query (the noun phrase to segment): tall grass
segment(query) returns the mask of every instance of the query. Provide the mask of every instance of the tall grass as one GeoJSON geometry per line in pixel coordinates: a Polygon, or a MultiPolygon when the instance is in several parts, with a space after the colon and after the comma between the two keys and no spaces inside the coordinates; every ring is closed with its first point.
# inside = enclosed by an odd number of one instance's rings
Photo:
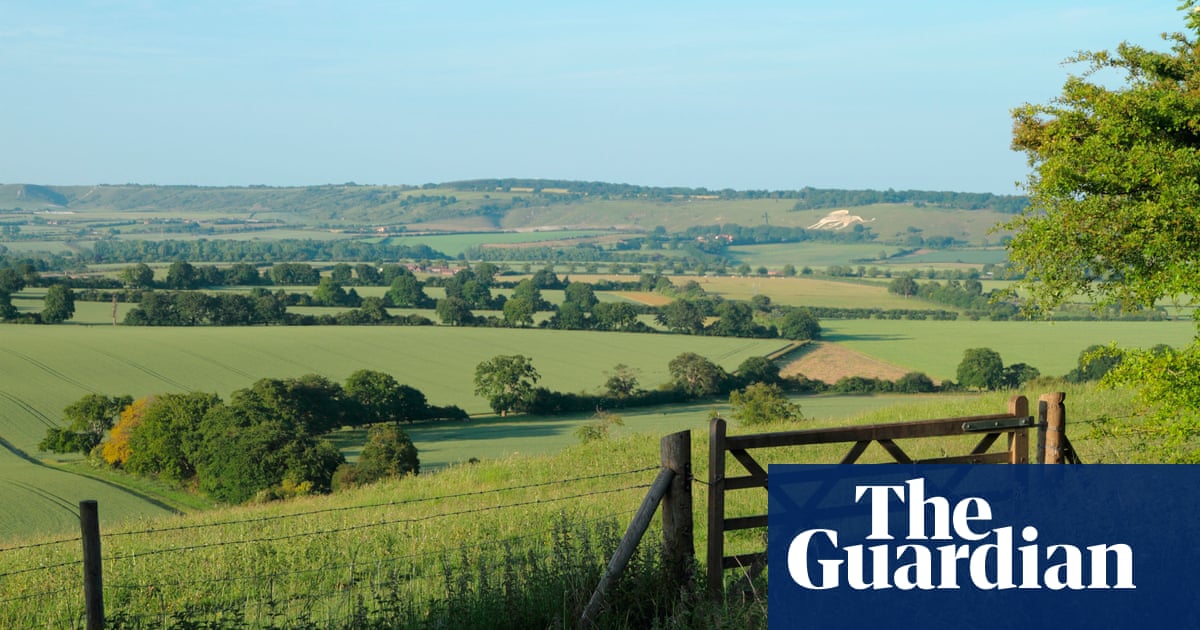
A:
{"type": "MultiPolygon", "coordinates": [[[[435,474],[388,481],[351,492],[128,524],[103,531],[106,606],[114,627],[320,627],[565,627],[574,624],[619,536],[658,468],[658,435],[641,434],[573,446],[554,456],[524,457],[450,467],[435,474]]],[[[68,537],[65,541],[30,539],[0,550],[0,628],[81,626],[79,542],[68,537]]],[[[602,623],[609,627],[754,627],[764,624],[766,608],[760,598],[723,604],[703,603],[692,591],[664,592],[657,558],[659,533],[653,529],[643,541],[638,557],[612,596],[602,623]]],[[[1137,457],[1092,429],[1118,418],[1136,418],[1130,392],[1046,382],[1043,389],[1067,391],[1068,434],[1084,462],[1133,461],[1137,457]]],[[[1008,392],[967,397],[925,398],[864,413],[849,421],[822,420],[756,425],[753,432],[997,413],[1006,409],[1008,392]]],[[[836,462],[846,450],[845,444],[754,451],[761,464],[836,462]]],[[[977,438],[900,441],[913,458],[965,453],[977,438]]],[[[747,490],[727,495],[727,516],[765,513],[766,493],[747,490]]],[[[726,535],[727,554],[763,550],[764,532],[750,529],[726,535]]],[[[707,431],[695,431],[692,466],[697,480],[707,480],[707,431]]],[[[696,485],[695,534],[700,557],[707,537],[703,485],[696,485]]],[[[883,449],[867,449],[862,462],[888,461],[883,449]]],[[[730,433],[749,432],[735,423],[730,433]]]]}

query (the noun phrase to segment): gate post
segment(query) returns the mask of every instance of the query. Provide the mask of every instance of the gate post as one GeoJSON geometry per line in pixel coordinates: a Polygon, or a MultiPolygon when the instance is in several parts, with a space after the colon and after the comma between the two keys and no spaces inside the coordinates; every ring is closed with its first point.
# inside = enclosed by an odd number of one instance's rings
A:
{"type": "Polygon", "coordinates": [[[668,574],[678,588],[693,581],[693,564],[695,559],[691,445],[690,431],[682,431],[664,437],[661,441],[661,465],[675,473],[663,499],[663,552],[668,574]]]}
{"type": "Polygon", "coordinates": [[[79,504],[83,553],[84,594],[87,630],[100,630],[105,626],[102,581],[102,570],[97,500],[82,500],[79,504]]]}
{"type": "Polygon", "coordinates": [[[725,439],[727,427],[725,420],[715,417],[710,423],[708,509],[707,553],[706,572],[707,590],[710,596],[719,597],[723,595],[724,587],[724,573],[723,569],[724,551],[724,504],[726,449],[725,439]]]}
{"type": "Polygon", "coordinates": [[[1042,394],[1039,398],[1039,445],[1044,444],[1044,464],[1062,464],[1064,457],[1065,411],[1064,399],[1066,394],[1062,392],[1042,394]]]}
{"type": "MultiPolygon", "coordinates": [[[[1009,464],[1029,464],[1029,447],[1028,432],[1022,429],[1012,431],[1008,433],[1009,464]]],[[[1029,406],[1028,399],[1021,395],[1016,395],[1010,398],[1008,405],[1008,411],[1010,415],[1020,418],[1029,418],[1029,406]]]]}

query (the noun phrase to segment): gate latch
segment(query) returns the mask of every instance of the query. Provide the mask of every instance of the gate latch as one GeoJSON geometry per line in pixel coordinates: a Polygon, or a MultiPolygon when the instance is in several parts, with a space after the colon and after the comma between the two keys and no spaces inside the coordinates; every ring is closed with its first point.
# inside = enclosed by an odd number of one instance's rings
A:
{"type": "Polygon", "coordinates": [[[989,420],[968,421],[963,423],[962,428],[963,432],[983,432],[987,431],[992,432],[1037,426],[1035,417],[1029,416],[1027,417],[1009,418],[989,420]]]}

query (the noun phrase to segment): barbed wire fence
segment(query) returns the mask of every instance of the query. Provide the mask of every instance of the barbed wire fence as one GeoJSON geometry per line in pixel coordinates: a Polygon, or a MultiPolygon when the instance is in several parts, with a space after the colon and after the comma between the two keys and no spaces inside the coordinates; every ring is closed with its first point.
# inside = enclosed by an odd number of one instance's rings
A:
{"type": "Polygon", "coordinates": [[[92,599],[99,596],[100,618],[107,618],[107,627],[171,627],[190,620],[239,622],[250,627],[281,627],[305,620],[325,626],[353,626],[372,617],[417,620],[439,608],[453,608],[465,600],[493,599],[509,609],[520,591],[543,587],[548,578],[590,581],[583,589],[594,587],[619,540],[619,522],[634,513],[638,496],[652,485],[648,473],[661,471],[661,465],[400,500],[189,524],[114,531],[95,535],[103,585],[95,595],[80,587],[80,575],[90,572],[77,544],[88,554],[88,535],[0,548],[0,625],[7,628],[92,627],[92,599]],[[6,568],[3,559],[9,555],[37,554],[37,563],[6,568]]]}

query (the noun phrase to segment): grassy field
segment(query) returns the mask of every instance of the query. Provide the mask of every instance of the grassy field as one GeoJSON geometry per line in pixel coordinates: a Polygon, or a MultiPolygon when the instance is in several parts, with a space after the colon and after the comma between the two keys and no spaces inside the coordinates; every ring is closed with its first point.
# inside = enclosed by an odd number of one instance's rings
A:
{"type": "Polygon", "coordinates": [[[945,306],[914,298],[908,299],[888,292],[886,284],[876,284],[819,279],[804,277],[703,277],[699,278],[683,276],[671,278],[674,283],[682,284],[695,279],[705,291],[732,300],[748,300],[755,295],[765,295],[771,298],[772,303],[787,305],[850,308],[915,309],[945,309],[945,306]]]}
{"type": "Polygon", "coordinates": [[[534,244],[567,240],[577,240],[614,234],[608,231],[588,230],[549,230],[543,231],[497,232],[480,232],[464,234],[412,235],[393,236],[386,240],[388,244],[414,246],[423,244],[452,257],[457,256],[473,246],[487,245],[534,244]]]}
{"type": "MultiPolygon", "coordinates": [[[[438,474],[385,482],[346,493],[134,523],[104,529],[104,572],[108,610],[160,626],[168,619],[246,621],[255,627],[273,623],[278,627],[306,615],[321,626],[348,625],[355,615],[383,614],[398,595],[417,619],[454,612],[439,609],[437,601],[465,598],[502,582],[527,593],[537,589],[530,576],[554,573],[555,559],[576,558],[596,566],[570,588],[556,591],[548,607],[568,626],[588,593],[617,535],[628,521],[658,465],[658,432],[571,446],[554,455],[502,459],[452,467],[438,474]]],[[[5,627],[70,627],[81,609],[77,541],[34,547],[23,546],[0,554],[0,575],[5,575],[0,622],[5,627]]],[[[1069,413],[1078,428],[1068,429],[1077,452],[1086,462],[1113,461],[1112,444],[1089,433],[1085,419],[1128,411],[1128,392],[1067,388],[1069,413]]],[[[977,396],[925,398],[855,416],[849,425],[992,413],[1006,409],[1007,393],[977,396]]],[[[760,464],[836,461],[846,450],[845,444],[756,451],[760,464]]],[[[901,447],[914,457],[940,456],[970,449],[957,439],[900,440],[901,447]]],[[[765,512],[766,498],[763,492],[738,492],[727,495],[728,517],[765,512]]],[[[707,430],[692,430],[693,469],[696,480],[707,480],[707,430]]],[[[747,530],[726,536],[727,554],[762,550],[761,532],[747,530]]],[[[703,486],[697,485],[694,518],[697,551],[703,550],[707,534],[703,486]]],[[[827,426],[830,422],[818,420],[754,427],[753,432],[827,426]]],[[[873,446],[863,456],[864,463],[888,461],[883,449],[873,446]]],[[[651,531],[645,548],[654,553],[656,530],[651,531]]],[[[730,434],[749,432],[734,423],[730,434]]]]}
{"type": "Polygon", "coordinates": [[[1184,346],[1195,336],[1195,324],[1191,322],[999,322],[962,320],[952,321],[824,320],[822,324],[824,340],[838,343],[891,363],[924,372],[933,378],[954,380],[965,349],[987,347],[997,351],[1005,364],[1026,363],[1040,370],[1043,375],[1063,376],[1076,366],[1079,353],[1089,345],[1116,342],[1122,346],[1148,348],[1163,343],[1176,347],[1184,346]]]}
{"type": "MultiPolygon", "coordinates": [[[[780,341],[527,330],[375,327],[138,328],[74,325],[66,326],[0,326],[0,371],[6,378],[0,389],[0,436],[18,450],[32,454],[48,427],[59,425],[62,409],[86,393],[141,396],[172,391],[209,391],[224,396],[263,377],[286,378],[315,372],[340,382],[360,367],[384,371],[425,393],[433,404],[457,404],[476,414],[489,411],[485,401],[472,395],[474,365],[497,354],[524,354],[532,357],[546,387],[566,391],[597,390],[612,367],[620,362],[638,368],[647,387],[667,381],[667,362],[682,351],[697,351],[731,370],[747,357],[769,353],[782,345],[780,341]]],[[[0,484],[0,499],[11,505],[29,498],[28,491],[0,484]]],[[[20,515],[0,514],[0,538],[21,530],[20,515]]],[[[47,473],[30,462],[15,459],[5,466],[30,469],[28,475],[47,473]]],[[[59,509],[49,495],[42,507],[49,513],[59,509]]],[[[48,481],[50,495],[59,496],[56,488],[69,484],[48,481]]]]}

